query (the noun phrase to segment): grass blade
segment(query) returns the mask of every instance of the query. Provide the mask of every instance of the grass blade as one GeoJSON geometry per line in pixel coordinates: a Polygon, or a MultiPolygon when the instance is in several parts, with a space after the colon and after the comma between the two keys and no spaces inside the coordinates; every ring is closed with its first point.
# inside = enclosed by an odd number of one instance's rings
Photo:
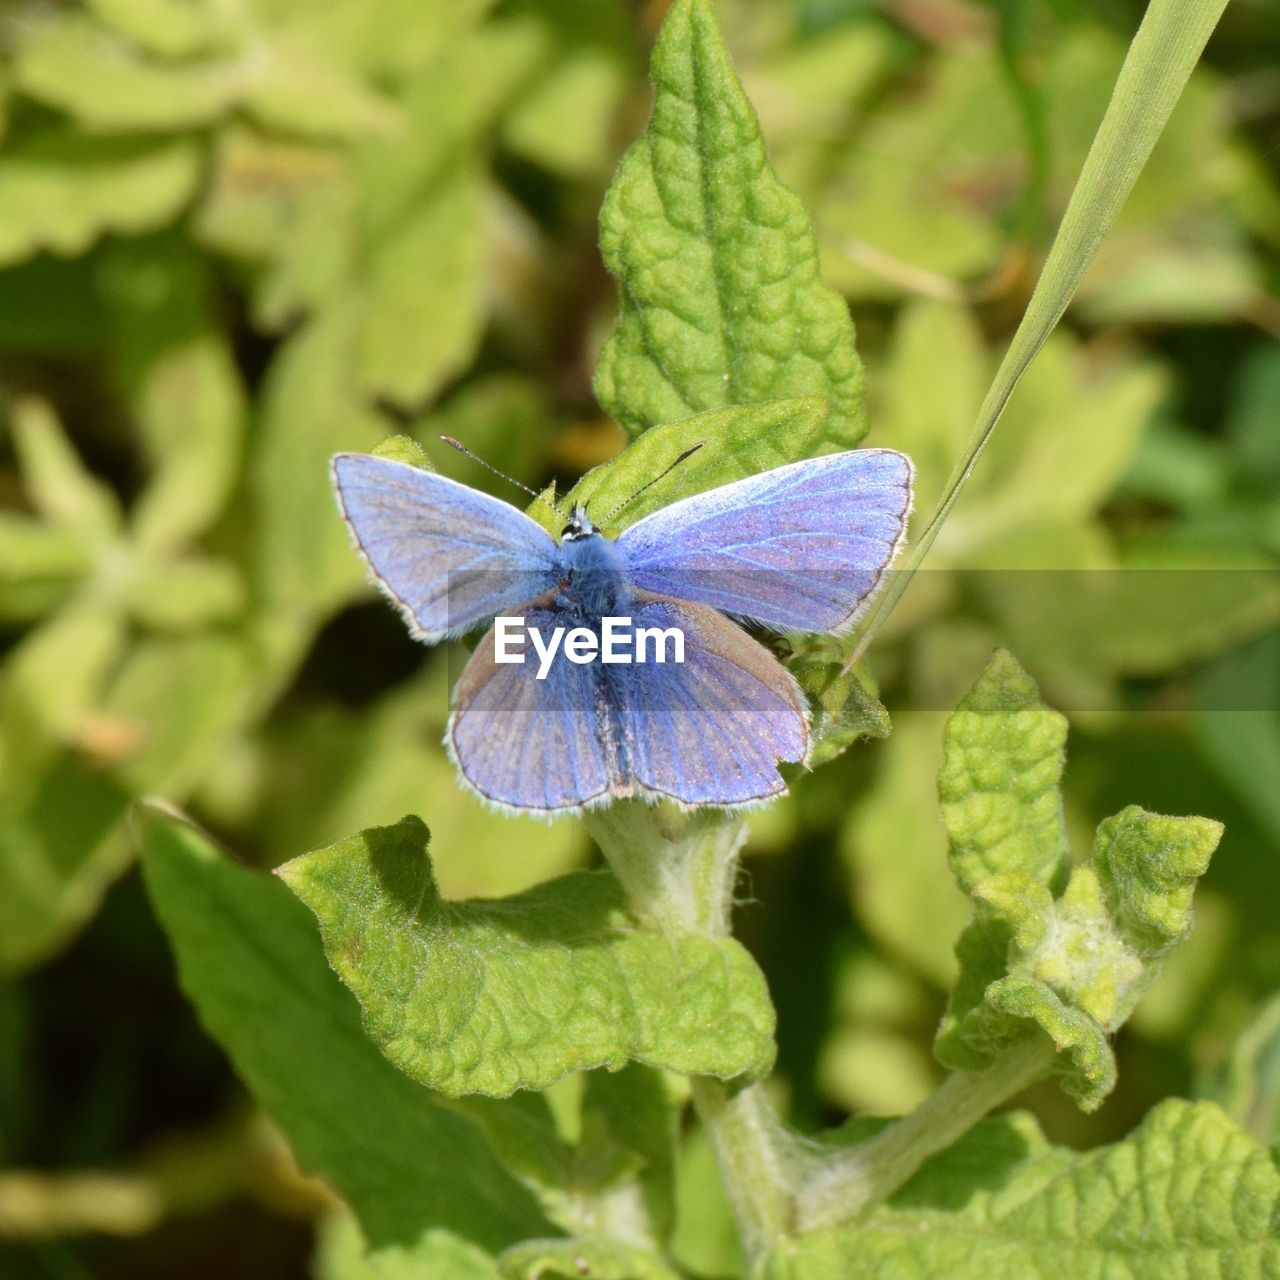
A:
{"type": "Polygon", "coordinates": [[[846,668],[857,661],[882,626],[928,552],[973,469],[1016,386],[1059,321],[1104,238],[1108,234],[1166,124],[1228,0],[1152,0],[1130,48],[1031,299],[982,404],[972,432],[935,513],[867,617],[846,668]]]}

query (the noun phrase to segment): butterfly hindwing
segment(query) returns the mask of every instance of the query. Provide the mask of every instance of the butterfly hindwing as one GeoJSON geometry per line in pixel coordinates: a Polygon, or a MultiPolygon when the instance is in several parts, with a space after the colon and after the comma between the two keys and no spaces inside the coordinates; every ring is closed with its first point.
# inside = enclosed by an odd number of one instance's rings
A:
{"type": "MultiPolygon", "coordinates": [[[[784,790],[777,763],[803,760],[809,749],[805,701],[795,681],[764,647],[709,607],[640,593],[631,605],[632,629],[677,630],[683,635],[683,660],[626,664],[573,664],[559,651],[541,680],[531,654],[522,665],[496,662],[494,630],[485,635],[457,684],[447,737],[449,749],[471,787],[492,804],[547,813],[571,811],[642,792],[690,805],[736,806],[766,799],[784,790]]],[[[548,598],[521,612],[524,624],[549,636],[557,626],[570,627],[574,621],[548,598]]]]}
{"type": "Polygon", "coordinates": [[[379,583],[401,609],[416,637],[432,642],[467,630],[503,611],[538,597],[555,585],[561,569],[561,549],[548,533],[516,508],[445,477],[402,463],[370,455],[346,453],[334,457],[331,470],[341,509],[359,547],[379,583]]]}
{"type": "Polygon", "coordinates": [[[906,456],[891,450],[869,449],[836,454],[791,464],[676,502],[626,528],[617,540],[633,587],[695,602],[778,629],[833,631],[847,626],[869,599],[901,543],[910,506],[912,467],[906,456]]]}
{"type": "MultiPolygon", "coordinates": [[[[499,664],[495,656],[495,632],[491,629],[481,640],[457,683],[446,738],[447,747],[470,785],[483,798],[497,805],[549,813],[585,807],[620,792],[622,785],[611,737],[610,709],[600,696],[600,668],[570,663],[559,653],[544,679],[536,679],[537,661],[528,654],[523,664],[499,664]]],[[[526,626],[538,628],[546,635],[567,622],[564,613],[545,600],[520,611],[526,626]]]]}
{"type": "Polygon", "coordinates": [[[638,593],[632,614],[634,627],[677,628],[684,634],[684,663],[650,663],[620,668],[622,696],[618,698],[627,772],[638,789],[691,805],[734,806],[767,799],[786,789],[777,767],[780,761],[800,762],[808,755],[807,705],[798,684],[769,651],[732,622],[703,605],[638,593]]]}

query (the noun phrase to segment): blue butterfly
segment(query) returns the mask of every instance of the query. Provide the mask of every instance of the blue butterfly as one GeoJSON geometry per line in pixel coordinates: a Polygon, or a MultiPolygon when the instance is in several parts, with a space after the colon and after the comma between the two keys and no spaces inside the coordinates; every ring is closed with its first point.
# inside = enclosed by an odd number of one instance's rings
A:
{"type": "Polygon", "coordinates": [[[681,634],[684,661],[616,663],[569,661],[563,648],[549,664],[505,662],[492,626],[460,675],[445,744],[469,787],[495,805],[546,814],[572,812],[624,797],[670,798],[682,804],[733,807],[765,800],[785,790],[778,763],[805,761],[809,748],[807,703],[791,673],[725,614],[779,631],[840,632],[858,618],[902,542],[911,501],[912,465],[903,454],[868,448],[797,462],[675,502],[607,538],[577,506],[557,540],[517,508],[443,476],[381,457],[346,452],[333,458],[332,473],[342,513],[377,582],[402,612],[414,637],[431,644],[505,616],[547,637],[558,627],[582,627],[598,636],[605,617],[630,618],[632,625],[681,634]]]}

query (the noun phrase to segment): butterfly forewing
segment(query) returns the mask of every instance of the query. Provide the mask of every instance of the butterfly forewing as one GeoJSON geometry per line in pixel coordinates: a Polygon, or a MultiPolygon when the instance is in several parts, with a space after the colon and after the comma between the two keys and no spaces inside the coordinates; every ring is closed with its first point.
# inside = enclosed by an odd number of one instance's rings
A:
{"type": "Polygon", "coordinates": [[[625,530],[617,540],[632,585],[655,593],[696,602],[779,629],[833,631],[848,625],[873,593],[902,541],[909,510],[912,468],[906,456],[889,450],[858,450],[795,463],[685,499],[654,513],[625,530]]]}
{"type": "Polygon", "coordinates": [[[331,467],[341,509],[358,545],[379,583],[399,606],[417,637],[430,641],[459,633],[543,594],[557,583],[561,567],[560,547],[549,534],[516,508],[442,476],[399,462],[370,455],[348,453],[335,456],[331,467]]]}

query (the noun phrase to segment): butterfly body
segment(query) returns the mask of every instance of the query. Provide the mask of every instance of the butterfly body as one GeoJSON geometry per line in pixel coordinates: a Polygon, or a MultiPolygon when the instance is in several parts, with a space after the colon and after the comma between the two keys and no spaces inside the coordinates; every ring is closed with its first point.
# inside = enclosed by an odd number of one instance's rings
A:
{"type": "Polygon", "coordinates": [[[591,524],[584,511],[577,509],[562,535],[559,548],[563,568],[556,590],[557,602],[585,625],[598,625],[604,617],[616,615],[628,607],[630,599],[625,560],[615,545],[591,524]]]}
{"type": "Polygon", "coordinates": [[[851,624],[868,601],[903,538],[912,476],[909,460],[889,450],[863,450],[795,463],[680,500],[608,538],[576,507],[558,539],[510,505],[430,472],[369,455],[339,454],[332,463],[335,486],[344,516],[379,585],[401,609],[413,634],[427,643],[513,619],[541,637],[558,635],[565,644],[535,670],[505,652],[497,625],[486,631],[457,684],[445,743],[468,785],[495,805],[546,814],[572,812],[627,796],[667,797],[686,805],[742,806],[765,801],[784,790],[778,763],[804,761],[809,747],[807,703],[791,674],[731,619],[741,618],[772,630],[838,631],[851,624]],[[618,620],[628,624],[638,642],[632,654],[610,662],[606,632],[618,620]],[[654,660],[646,661],[641,632],[654,638],[654,660]],[[669,639],[678,660],[658,657],[669,639]]]}

